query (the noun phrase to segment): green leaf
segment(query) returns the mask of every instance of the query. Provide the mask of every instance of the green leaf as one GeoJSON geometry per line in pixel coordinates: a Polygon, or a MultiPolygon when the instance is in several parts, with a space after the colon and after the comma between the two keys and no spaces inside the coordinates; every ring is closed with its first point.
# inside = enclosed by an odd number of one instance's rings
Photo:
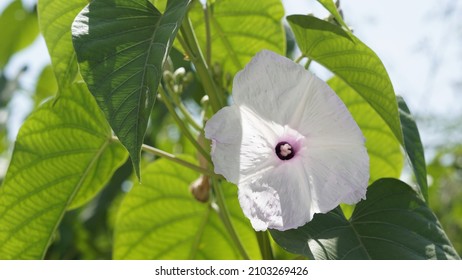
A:
{"type": "Polygon", "coordinates": [[[150,114],[155,101],[157,91],[162,74],[163,63],[169,53],[172,44],[186,11],[190,0],[168,1],[166,10],[163,15],[149,2],[145,0],[101,0],[92,2],[82,10],[73,23],[72,32],[74,46],[78,59],[81,73],[91,92],[95,97],[115,133],[129,152],[138,178],[141,150],[150,114]]]}
{"type": "Polygon", "coordinates": [[[7,259],[35,259],[42,258],[52,241],[54,233],[66,210],[77,207],[87,202],[103,187],[114,171],[127,157],[122,147],[111,140],[111,130],[84,84],[73,84],[78,70],[71,42],[70,26],[74,17],[87,2],[40,0],[38,7],[40,25],[51,56],[54,72],[59,82],[60,96],[47,102],[31,115],[20,130],[10,166],[3,185],[0,190],[0,257],[7,259]]]}
{"type": "Polygon", "coordinates": [[[318,2],[328,10],[338,23],[342,26],[348,31],[349,31],[349,29],[348,25],[344,22],[343,18],[339,12],[336,5],[333,0],[318,0],[318,2]]]}
{"type": "MultiPolygon", "coordinates": [[[[243,68],[255,54],[263,49],[271,50],[284,56],[286,45],[285,32],[283,27],[282,20],[284,13],[283,4],[278,0],[253,0],[255,1],[241,0],[228,1],[224,0],[215,0],[210,5],[210,17],[211,59],[213,63],[219,63],[225,76],[234,77],[235,73],[243,68]]],[[[190,15],[195,31],[196,36],[201,48],[206,56],[206,44],[207,40],[206,31],[206,23],[202,6],[197,1],[191,10],[190,15]]]]}
{"type": "MultiPolygon", "coordinates": [[[[143,171],[143,183],[134,185],[132,190],[125,197],[120,208],[115,228],[114,259],[237,259],[241,258],[218,215],[210,203],[201,203],[195,200],[191,194],[188,185],[198,178],[198,174],[186,168],[162,159],[147,166],[143,171]]],[[[230,184],[224,184],[223,187],[233,223],[251,258],[261,258],[254,232],[250,225],[248,220],[244,217],[237,201],[236,187],[230,184]]]]}
{"type": "Polygon", "coordinates": [[[24,8],[21,0],[15,0],[4,10],[0,17],[0,29],[2,33],[2,41],[0,45],[0,70],[6,65],[13,54],[30,45],[36,38],[39,33],[36,11],[29,11],[24,8]]]}
{"type": "Polygon", "coordinates": [[[420,191],[424,198],[424,199],[428,201],[428,193],[427,174],[426,165],[423,146],[420,137],[416,122],[410,112],[410,111],[402,97],[397,96],[397,100],[399,108],[400,117],[404,138],[404,147],[406,152],[408,156],[416,178],[420,191]]]}
{"type": "Polygon", "coordinates": [[[55,76],[60,88],[64,88],[76,80],[78,76],[78,69],[76,57],[72,44],[72,40],[70,27],[75,17],[79,12],[89,2],[85,0],[61,1],[49,0],[40,0],[38,3],[38,13],[40,25],[40,29],[44,37],[50,55],[55,76]]]}
{"type": "Polygon", "coordinates": [[[48,98],[56,95],[58,91],[58,85],[54,74],[51,65],[49,65],[44,68],[40,74],[36,87],[35,93],[33,97],[34,98],[35,106],[36,107],[42,102],[48,98]]]}
{"type": "Polygon", "coordinates": [[[283,232],[272,230],[271,233],[273,237],[281,246],[289,251],[317,259],[460,259],[434,214],[424,201],[406,184],[396,179],[382,179],[369,186],[367,193],[367,199],[358,203],[351,218],[347,221],[339,207],[326,214],[316,214],[313,220],[300,228],[283,232]]]}
{"type": "Polygon", "coordinates": [[[297,42],[303,54],[324,66],[343,80],[363,97],[382,118],[390,128],[400,143],[403,144],[403,139],[396,99],[392,84],[386,71],[382,63],[375,53],[363,43],[353,35],[347,32],[340,27],[330,23],[311,16],[295,15],[286,17],[294,33],[297,42]]]}
{"type": "Polygon", "coordinates": [[[12,158],[4,184],[0,189],[0,257],[6,259],[42,259],[53,239],[53,235],[66,210],[77,207],[87,202],[104,186],[118,166],[124,162],[127,156],[122,146],[112,140],[111,131],[98,107],[84,84],[74,84],[74,86],[63,89],[58,99],[48,101],[31,115],[23,125],[18,135],[12,158]]]}
{"type": "Polygon", "coordinates": [[[338,77],[334,77],[328,81],[329,86],[335,91],[345,104],[363,133],[366,140],[366,146],[370,159],[370,181],[371,183],[381,178],[390,177],[399,178],[403,165],[403,156],[400,145],[396,140],[392,132],[388,126],[372,107],[358,94],[354,90],[338,77]]]}

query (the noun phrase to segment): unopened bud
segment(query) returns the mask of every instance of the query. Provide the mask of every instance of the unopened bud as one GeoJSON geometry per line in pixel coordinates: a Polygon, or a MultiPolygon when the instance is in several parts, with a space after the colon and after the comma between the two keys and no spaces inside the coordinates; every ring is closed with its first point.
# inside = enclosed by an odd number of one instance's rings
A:
{"type": "Polygon", "coordinates": [[[209,177],[207,176],[201,175],[201,176],[192,183],[191,183],[189,187],[190,191],[196,200],[197,200],[204,203],[208,201],[210,192],[210,186],[209,177]]]}
{"type": "Polygon", "coordinates": [[[179,80],[185,75],[186,71],[184,67],[181,67],[175,70],[173,76],[174,74],[175,79],[179,80]]]}
{"type": "Polygon", "coordinates": [[[200,103],[201,105],[205,105],[204,104],[208,103],[209,99],[208,95],[205,95],[201,98],[200,103]]]}
{"type": "Polygon", "coordinates": [[[170,71],[166,70],[163,73],[163,77],[164,81],[170,83],[173,79],[174,76],[173,75],[170,71]]]}

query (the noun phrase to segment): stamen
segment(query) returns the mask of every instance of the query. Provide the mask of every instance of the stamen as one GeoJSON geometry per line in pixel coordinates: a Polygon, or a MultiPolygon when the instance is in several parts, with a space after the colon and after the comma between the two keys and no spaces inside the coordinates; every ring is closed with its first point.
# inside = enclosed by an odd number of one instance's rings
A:
{"type": "Polygon", "coordinates": [[[293,148],[290,144],[290,143],[284,141],[278,143],[275,148],[276,155],[282,160],[288,160],[294,157],[295,153],[294,149],[293,148]]]}
{"type": "Polygon", "coordinates": [[[288,155],[292,153],[292,148],[288,143],[283,145],[280,148],[280,153],[283,157],[287,157],[288,155]]]}

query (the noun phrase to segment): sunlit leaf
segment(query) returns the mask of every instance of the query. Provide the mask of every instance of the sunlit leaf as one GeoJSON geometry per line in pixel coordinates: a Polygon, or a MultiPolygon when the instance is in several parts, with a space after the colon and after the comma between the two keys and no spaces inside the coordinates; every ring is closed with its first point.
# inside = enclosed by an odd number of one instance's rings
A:
{"type": "Polygon", "coordinates": [[[187,9],[190,0],[169,1],[165,13],[161,14],[151,3],[145,0],[101,0],[92,2],[81,11],[74,21],[72,28],[73,42],[78,59],[81,73],[84,79],[117,136],[129,152],[136,172],[139,178],[139,169],[141,148],[146,131],[150,113],[154,104],[159,83],[162,76],[162,68],[187,9]]]}
{"type": "Polygon", "coordinates": [[[21,0],[15,0],[9,6],[8,5],[0,16],[0,27],[2,40],[0,44],[0,69],[5,66],[13,54],[31,44],[36,38],[39,32],[37,18],[35,11],[29,11],[24,8],[21,0]]]}
{"type": "Polygon", "coordinates": [[[271,231],[273,237],[280,245],[289,251],[317,259],[460,259],[450,242],[436,217],[424,201],[406,184],[396,179],[380,179],[369,187],[367,193],[367,199],[358,203],[351,218],[347,220],[338,208],[326,214],[316,214],[313,220],[300,228],[283,232],[277,231],[271,231]]]}
{"type": "Polygon", "coordinates": [[[66,210],[82,205],[92,198],[105,184],[117,167],[124,161],[127,156],[122,147],[112,140],[110,128],[84,84],[73,84],[77,70],[71,41],[70,26],[75,16],[87,1],[71,2],[40,0],[38,10],[42,31],[50,53],[55,74],[59,80],[60,96],[44,104],[29,117],[19,132],[13,155],[4,184],[0,190],[0,257],[7,259],[35,259],[42,258],[52,241],[54,233],[66,210]]]}
{"type": "Polygon", "coordinates": [[[371,106],[365,100],[343,81],[337,77],[335,77],[328,81],[329,86],[335,91],[345,104],[365,136],[366,142],[366,146],[370,159],[370,183],[378,179],[385,177],[390,177],[399,178],[403,165],[403,156],[400,145],[396,140],[391,130],[383,120],[371,106]]]}
{"type": "Polygon", "coordinates": [[[425,200],[428,200],[428,191],[427,176],[426,165],[423,147],[418,129],[415,121],[410,111],[402,97],[397,96],[397,99],[402,127],[403,131],[404,141],[404,147],[408,156],[416,178],[420,190],[425,200]]]}
{"type": "Polygon", "coordinates": [[[339,12],[335,3],[334,4],[334,0],[318,0],[318,2],[326,8],[340,25],[344,27],[347,30],[349,30],[349,28],[345,22],[344,22],[343,18],[339,12]]]}
{"type": "Polygon", "coordinates": [[[57,100],[50,100],[33,113],[25,122],[18,135],[10,165],[3,185],[0,189],[0,259],[38,259],[43,257],[52,240],[55,231],[66,210],[79,206],[91,199],[107,182],[116,168],[126,160],[126,154],[122,146],[112,140],[111,131],[98,107],[84,84],[76,84],[71,88],[61,89],[62,93],[57,100]]]}
{"type": "Polygon", "coordinates": [[[58,85],[51,65],[49,65],[44,68],[40,74],[38,79],[34,96],[33,96],[36,107],[44,100],[57,94],[58,90],[58,85]]]}
{"type": "MultiPolygon", "coordinates": [[[[284,10],[281,1],[277,0],[235,0],[231,1],[221,0],[215,0],[210,5],[210,15],[209,19],[210,31],[211,59],[213,63],[219,63],[224,74],[231,80],[235,73],[243,68],[255,54],[263,49],[271,50],[277,53],[284,55],[286,46],[285,33],[282,23],[282,18],[284,14],[284,10]]],[[[207,57],[207,43],[206,22],[204,18],[204,13],[199,1],[196,2],[190,14],[197,38],[205,57],[207,57]]]]}
{"type": "Polygon", "coordinates": [[[311,16],[295,15],[286,17],[294,33],[297,42],[303,54],[324,66],[346,82],[349,86],[360,94],[377,112],[388,125],[400,143],[403,144],[403,139],[396,99],[392,84],[386,71],[382,63],[375,53],[358,39],[338,26],[311,16]]]}
{"type": "MultiPolygon", "coordinates": [[[[165,160],[161,159],[143,169],[143,183],[134,185],[132,190],[125,197],[120,208],[115,230],[114,259],[237,259],[241,258],[229,236],[218,215],[210,203],[201,203],[194,199],[187,186],[197,178],[198,174],[186,168],[165,160]]],[[[237,201],[236,187],[229,184],[223,185],[233,223],[252,258],[260,258],[258,247],[254,232],[248,221],[243,215],[237,201]]]]}
{"type": "Polygon", "coordinates": [[[79,12],[89,2],[85,0],[61,1],[49,0],[40,0],[38,3],[38,13],[40,25],[40,29],[44,37],[51,59],[54,72],[59,85],[62,89],[66,87],[77,79],[78,75],[78,68],[75,53],[73,48],[70,27],[75,17],[79,12]]]}

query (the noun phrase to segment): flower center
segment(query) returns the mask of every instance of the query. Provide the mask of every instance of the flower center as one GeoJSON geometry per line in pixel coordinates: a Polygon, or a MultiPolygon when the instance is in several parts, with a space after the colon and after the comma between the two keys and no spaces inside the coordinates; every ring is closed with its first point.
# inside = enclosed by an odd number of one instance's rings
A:
{"type": "Polygon", "coordinates": [[[294,157],[295,153],[295,152],[292,146],[287,142],[283,141],[278,143],[275,148],[276,155],[282,160],[288,160],[294,157]]]}

